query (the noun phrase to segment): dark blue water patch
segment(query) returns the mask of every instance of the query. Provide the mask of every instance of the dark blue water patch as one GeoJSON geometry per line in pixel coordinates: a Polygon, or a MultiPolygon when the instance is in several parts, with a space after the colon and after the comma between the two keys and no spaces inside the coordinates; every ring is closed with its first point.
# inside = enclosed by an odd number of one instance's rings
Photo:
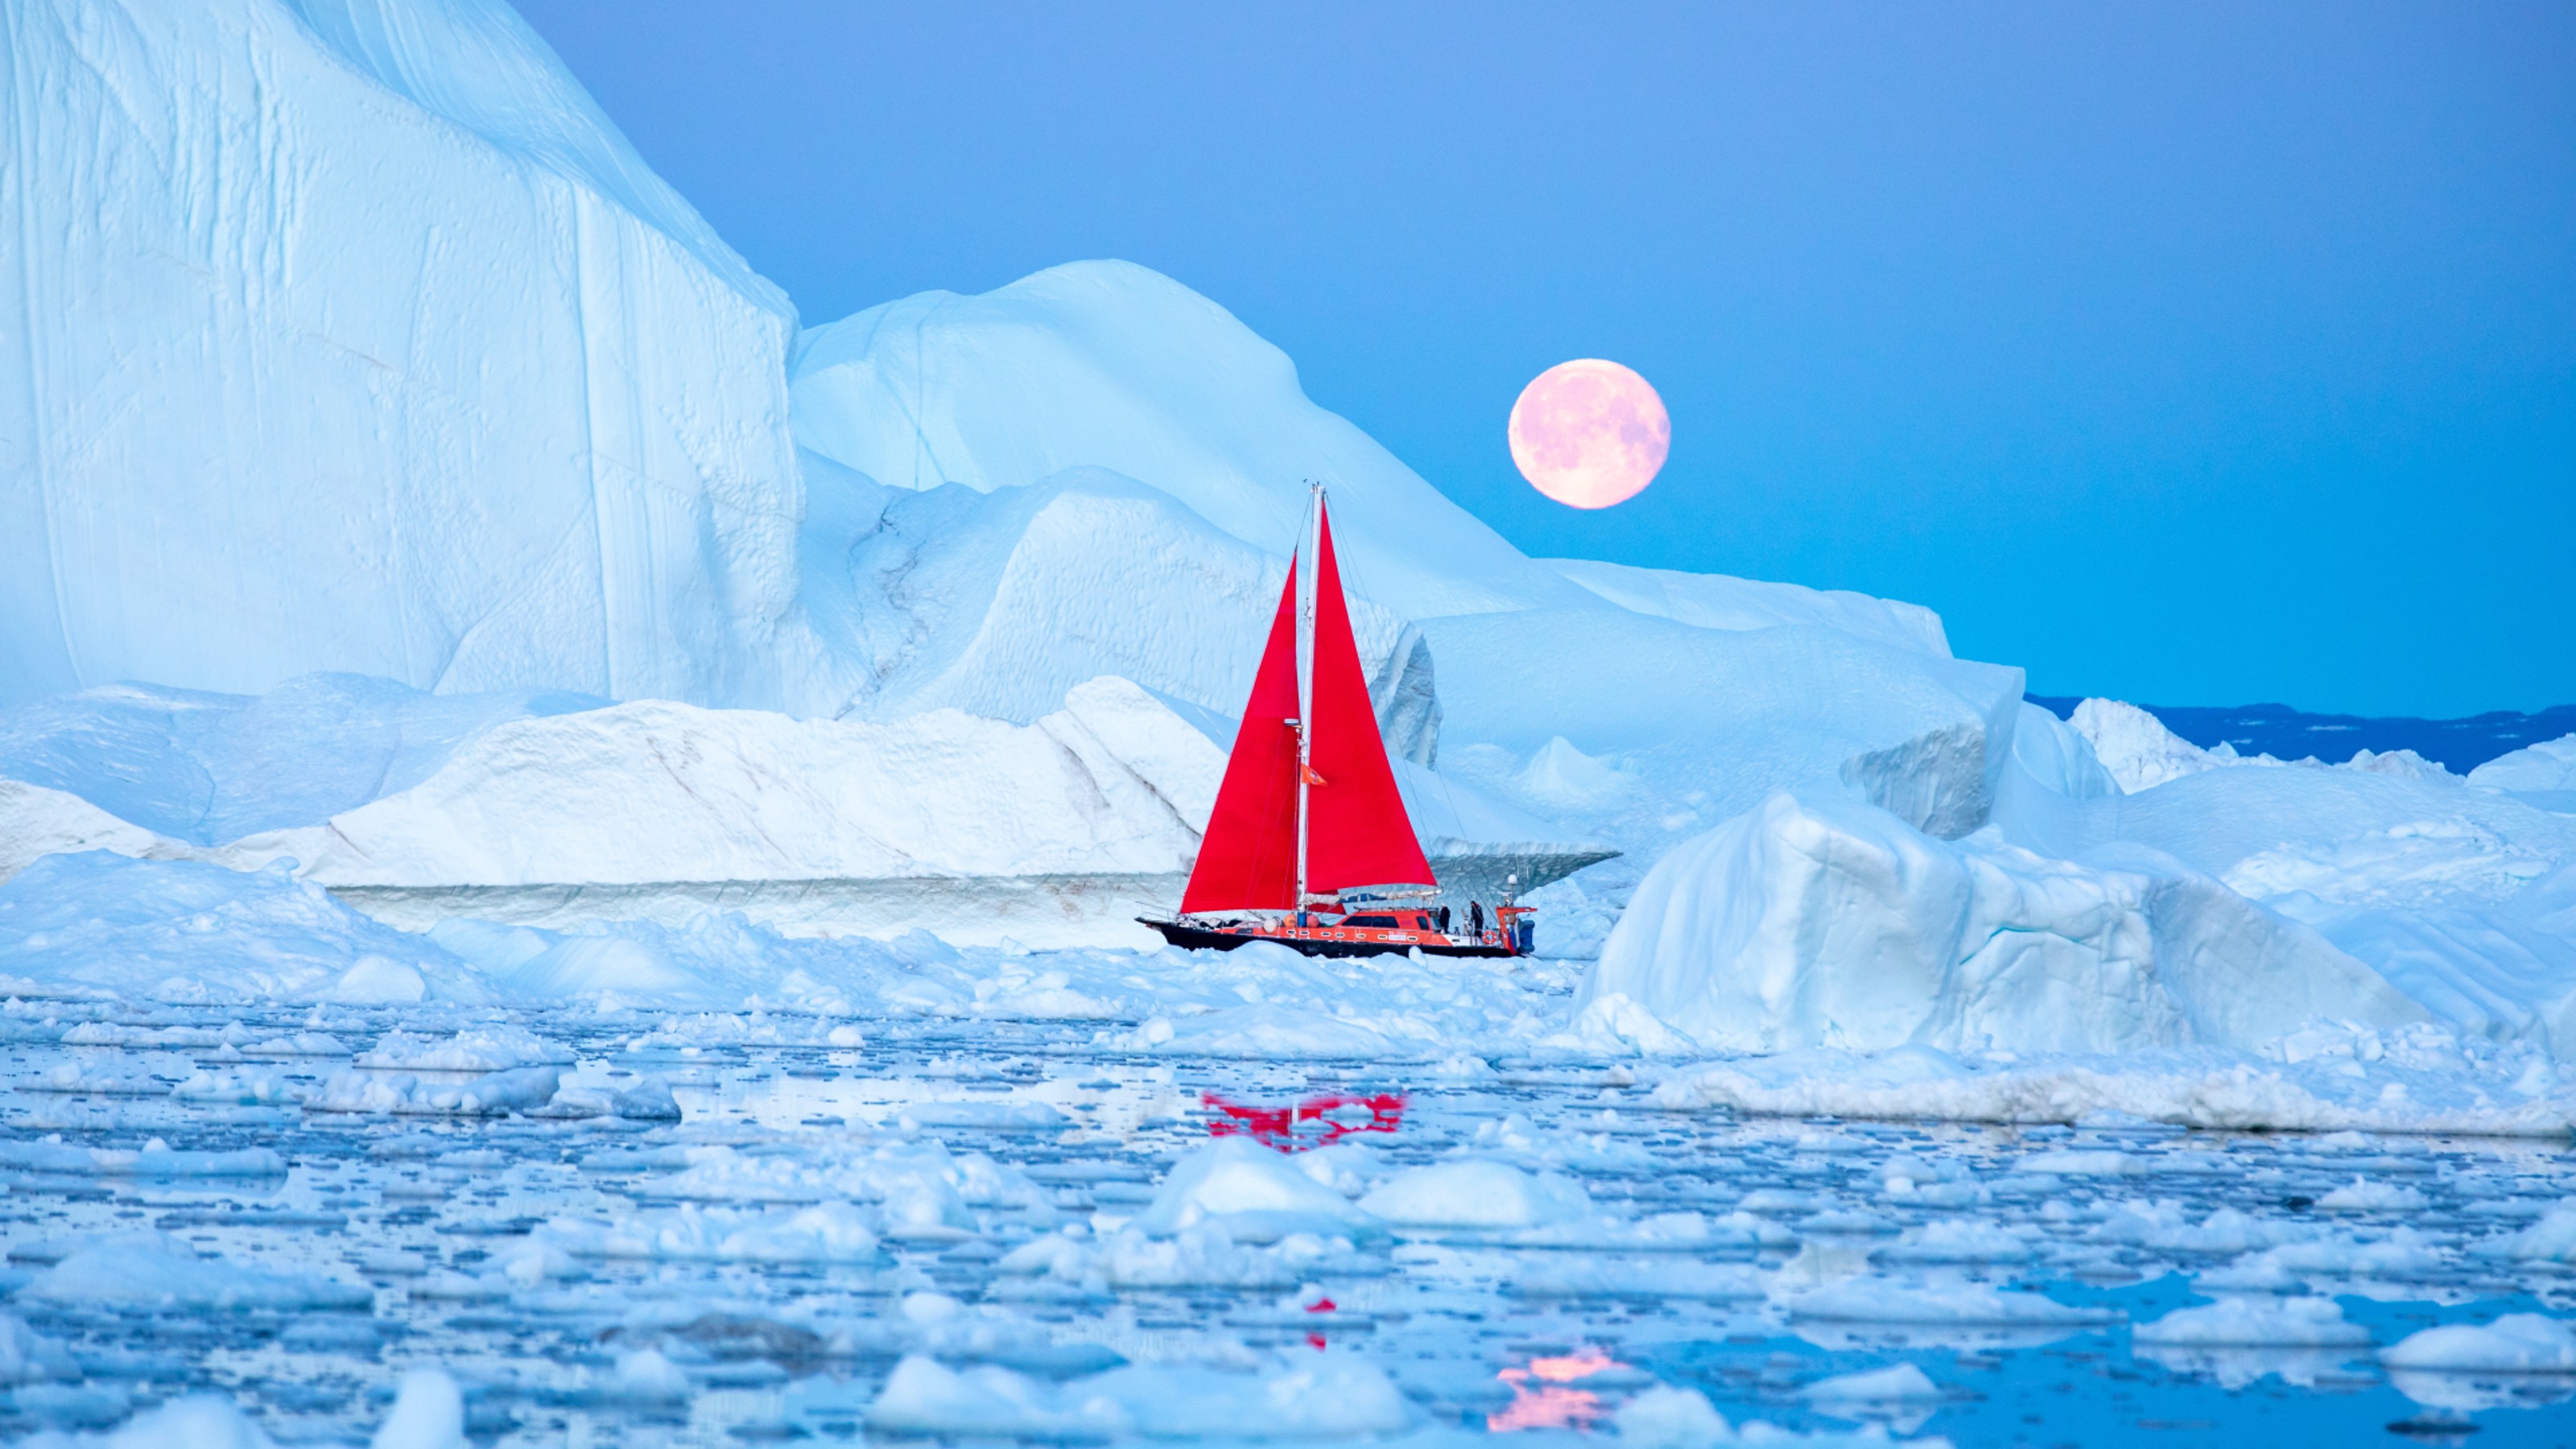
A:
{"type": "MultiPolygon", "coordinates": [[[[2378,754],[2406,748],[2459,774],[2511,751],[2576,733],[2576,705],[2553,706],[2535,713],[2498,711],[2452,720],[2312,714],[2281,704],[2265,703],[2230,707],[2142,705],[2176,735],[2206,750],[2224,742],[2243,755],[2268,754],[2284,760],[2315,759],[2339,764],[2364,747],[2378,754]]],[[[2067,719],[2081,697],[2027,696],[2030,702],[2067,719]]]]}
{"type": "Polygon", "coordinates": [[[1756,1418],[1799,1431],[1850,1431],[1858,1422],[1802,1403],[1798,1388],[1826,1377],[1915,1364],[1944,1392],[1936,1408],[1895,1424],[1902,1434],[1945,1438],[1958,1446],[2081,1446],[2086,1449],[2215,1444],[2370,1445],[2576,1446],[2576,1404],[2567,1403],[2563,1378],[2530,1375],[2529,1394],[2469,1411],[2427,1407],[2398,1392],[2375,1362],[2378,1350],[2414,1331],[2446,1323],[2484,1323],[2504,1312],[2547,1312],[2547,1305],[2520,1293],[2464,1305],[2334,1294],[2349,1321],[2371,1328],[2378,1342],[2346,1350],[2246,1349],[2133,1354],[2130,1325],[2213,1300],[2171,1274],[2136,1284],[2106,1289],[2069,1281],[2026,1281],[2018,1285],[2071,1305],[2117,1308],[2131,1321],[2030,1345],[1971,1349],[1910,1346],[1902,1329],[1890,1329],[1879,1349],[1856,1345],[1828,1348],[1791,1334],[1663,1343],[1633,1355],[1633,1365],[1663,1380],[1700,1389],[1732,1424],[1756,1418]],[[2229,1356],[2240,1364],[2233,1383],[2218,1362],[2229,1356]]]}

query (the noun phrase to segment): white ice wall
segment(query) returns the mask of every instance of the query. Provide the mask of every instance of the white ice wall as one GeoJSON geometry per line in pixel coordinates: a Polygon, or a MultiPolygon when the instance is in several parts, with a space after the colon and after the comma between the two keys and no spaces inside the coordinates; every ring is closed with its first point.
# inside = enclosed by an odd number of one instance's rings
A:
{"type": "Polygon", "coordinates": [[[447,690],[538,686],[730,704],[792,704],[781,673],[812,654],[794,620],[794,527],[801,507],[782,375],[792,316],[628,150],[539,40],[497,0],[408,0],[304,6],[313,24],[274,0],[172,5],[96,0],[9,0],[0,95],[11,133],[0,216],[0,699],[25,699],[119,678],[250,693],[315,669],[347,670],[447,690]]]}

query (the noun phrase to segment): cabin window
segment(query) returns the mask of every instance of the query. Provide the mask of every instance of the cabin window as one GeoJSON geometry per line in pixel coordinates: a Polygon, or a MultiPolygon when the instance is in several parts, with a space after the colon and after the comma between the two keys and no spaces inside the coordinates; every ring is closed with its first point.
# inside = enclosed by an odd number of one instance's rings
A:
{"type": "Polygon", "coordinates": [[[1345,918],[1341,924],[1350,927],[1369,927],[1394,928],[1399,924],[1393,915],[1350,915],[1345,918]]]}

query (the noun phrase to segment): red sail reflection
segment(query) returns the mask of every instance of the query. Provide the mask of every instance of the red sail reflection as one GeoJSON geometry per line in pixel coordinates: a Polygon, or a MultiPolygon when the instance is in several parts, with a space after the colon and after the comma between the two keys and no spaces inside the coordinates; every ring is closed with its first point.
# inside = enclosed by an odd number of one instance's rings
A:
{"type": "Polygon", "coordinates": [[[1292,1107],[1262,1108],[1233,1102],[1213,1092],[1204,1092],[1203,1103],[1221,1115],[1209,1123],[1210,1136],[1248,1136],[1281,1152],[1294,1153],[1321,1147],[1357,1133],[1393,1133],[1399,1130],[1407,1101],[1403,1095],[1390,1093],[1365,1096],[1338,1093],[1314,1097],[1292,1107]]]}
{"type": "Polygon", "coordinates": [[[1486,1419],[1489,1432],[1503,1432],[1530,1429],[1585,1429],[1604,1416],[1606,1410],[1597,1394],[1570,1385],[1605,1370],[1623,1367],[1599,1349],[1586,1346],[1569,1355],[1533,1358],[1526,1366],[1499,1370],[1497,1378],[1513,1387],[1514,1401],[1486,1419]]]}

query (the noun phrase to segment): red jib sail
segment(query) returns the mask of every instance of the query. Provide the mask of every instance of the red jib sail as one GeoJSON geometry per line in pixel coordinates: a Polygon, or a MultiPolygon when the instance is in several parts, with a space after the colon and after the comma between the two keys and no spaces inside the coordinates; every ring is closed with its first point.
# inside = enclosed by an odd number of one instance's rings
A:
{"type": "MultiPolygon", "coordinates": [[[[1434,881],[1407,815],[1380,737],[1354,640],[1327,517],[1318,524],[1317,605],[1313,644],[1313,710],[1308,803],[1307,884],[1311,895],[1368,885],[1429,885],[1434,881]]],[[[1297,565],[1293,562],[1182,907],[1183,912],[1295,908],[1298,781],[1296,643],[1297,565]]]]}

